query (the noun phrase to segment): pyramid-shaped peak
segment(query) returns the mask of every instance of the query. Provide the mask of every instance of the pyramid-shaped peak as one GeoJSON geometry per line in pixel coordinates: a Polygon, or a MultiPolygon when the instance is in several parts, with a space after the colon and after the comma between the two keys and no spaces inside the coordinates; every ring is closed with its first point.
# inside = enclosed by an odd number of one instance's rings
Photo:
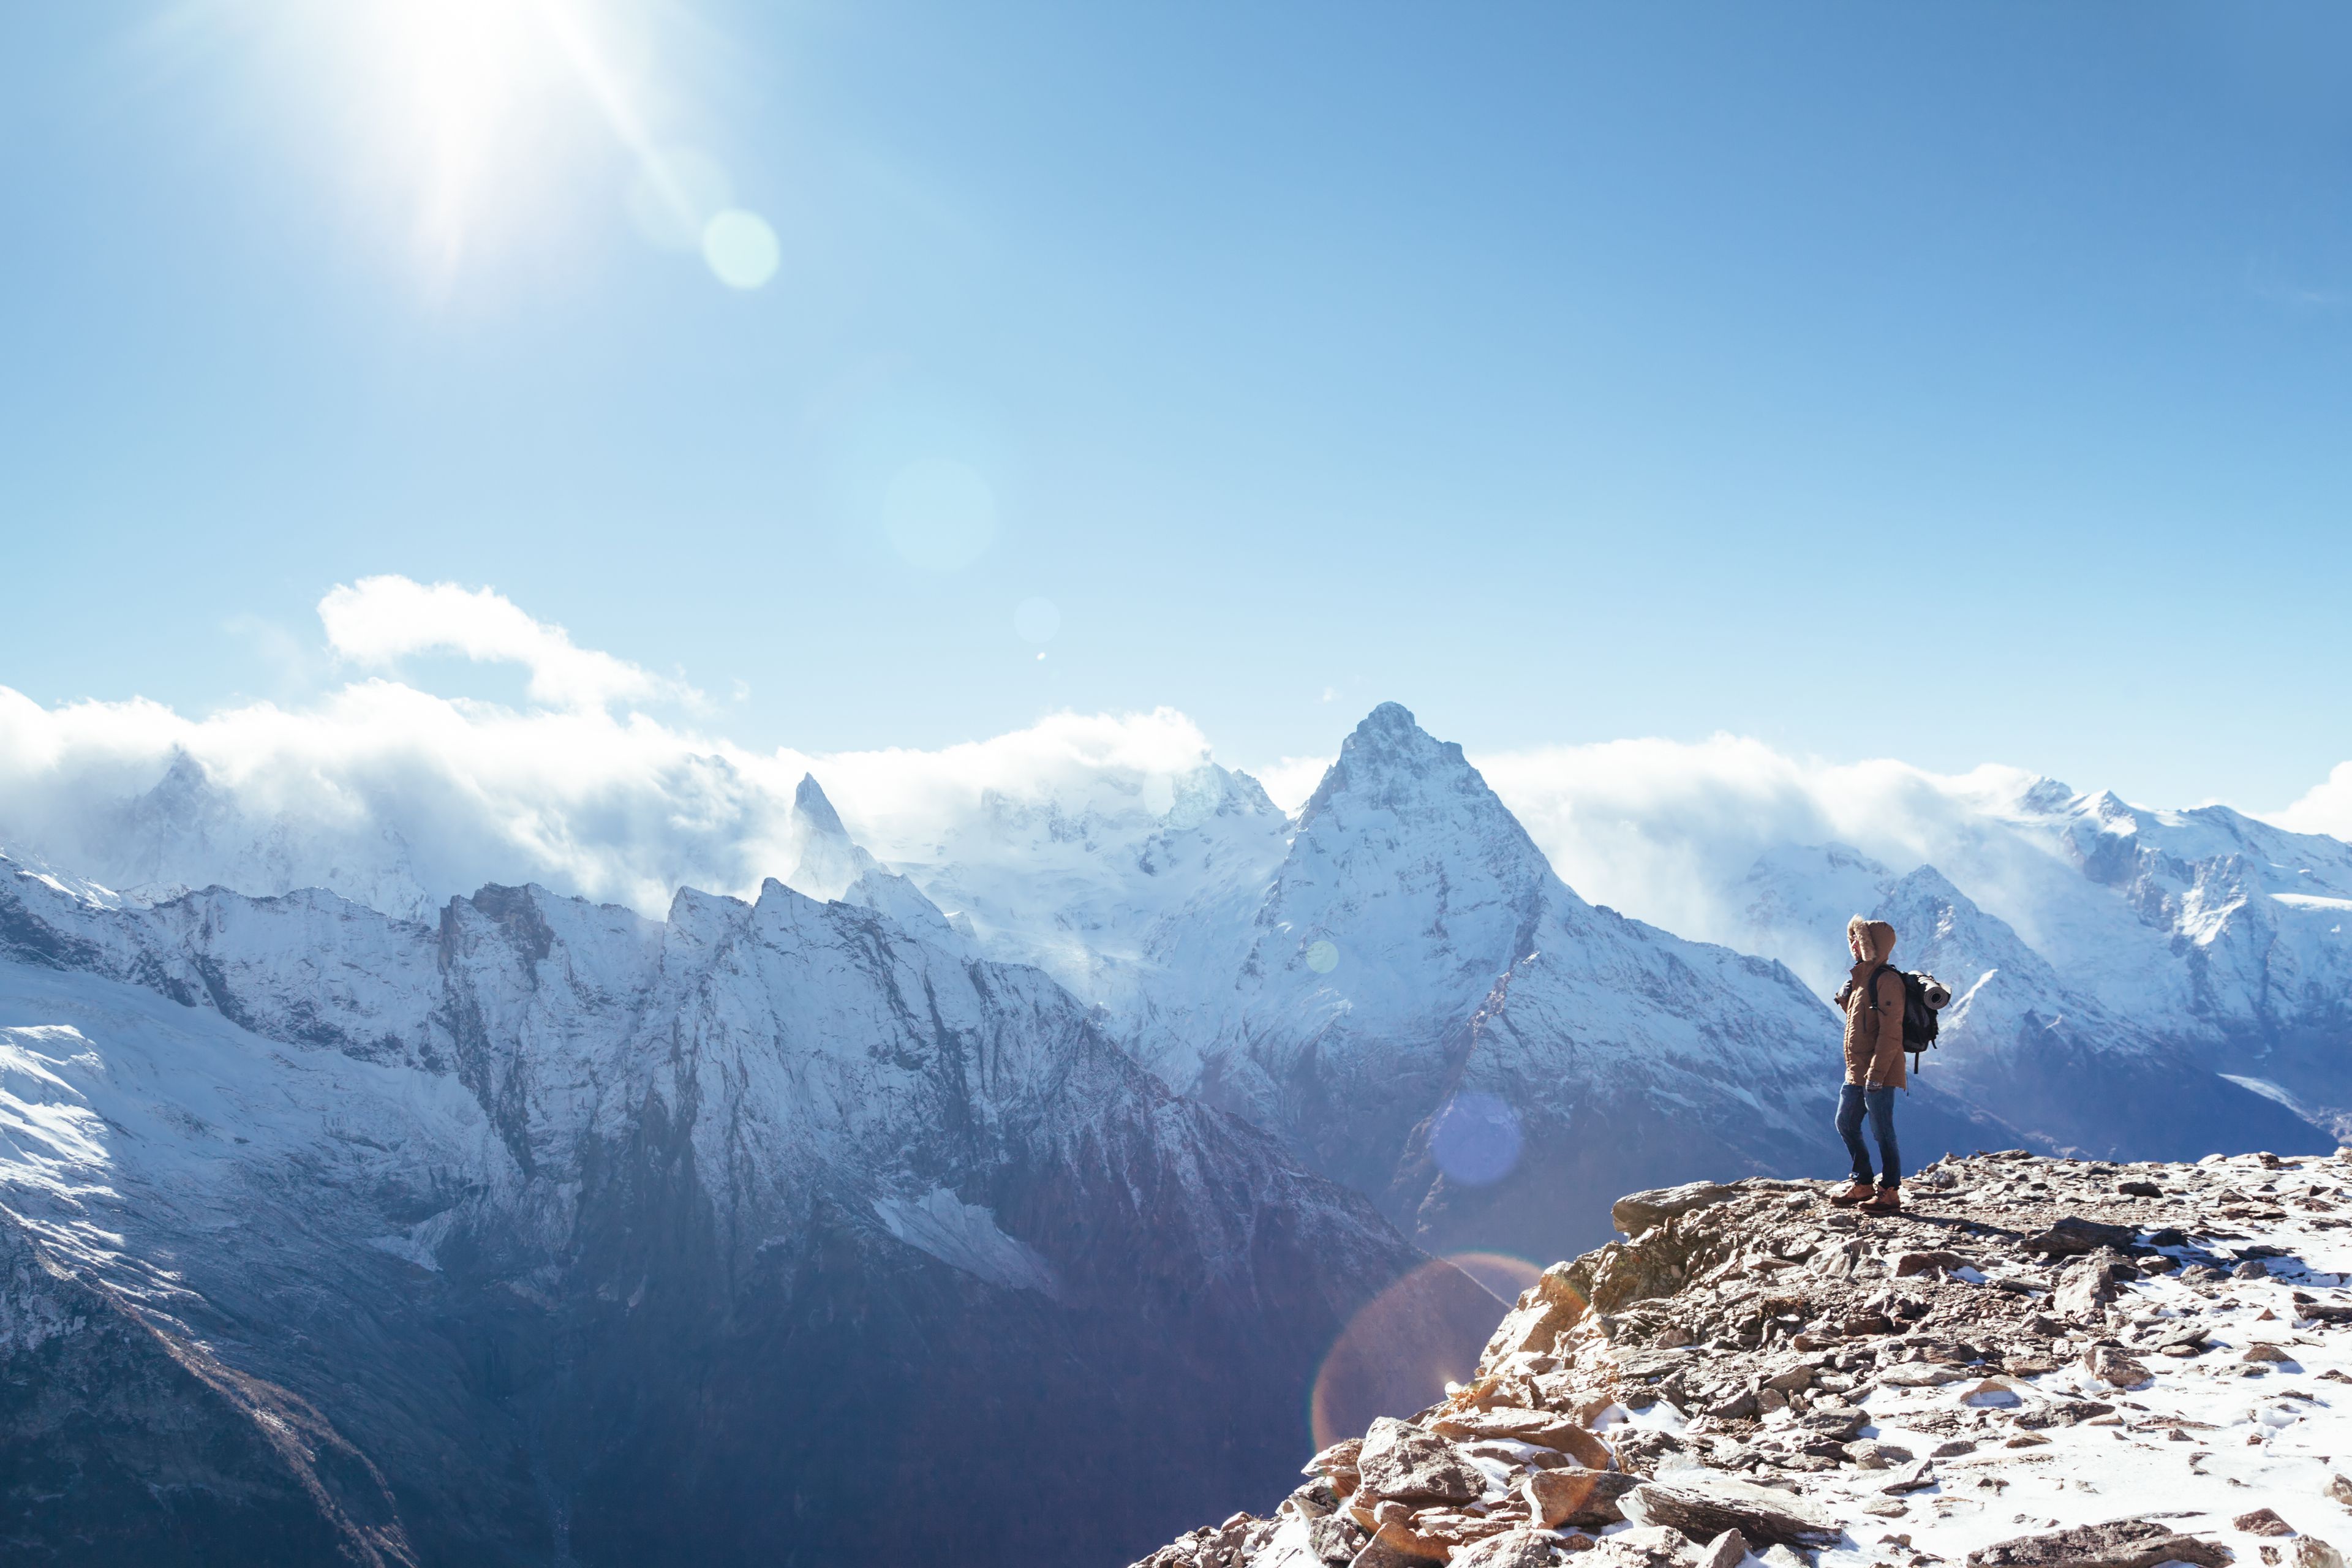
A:
{"type": "Polygon", "coordinates": [[[1397,702],[1384,702],[1374,709],[1341,743],[1339,764],[1343,768],[1351,761],[1362,765],[1392,766],[1402,764],[1422,771],[1433,766],[1467,767],[1459,744],[1438,741],[1420,726],[1412,711],[1397,702]]]}
{"type": "Polygon", "coordinates": [[[1379,706],[1344,740],[1339,755],[1297,818],[1302,831],[1309,830],[1344,801],[1392,814],[1401,819],[1432,826],[1441,822],[1475,832],[1498,835],[1522,846],[1528,855],[1541,858],[1524,829],[1466,759],[1458,743],[1439,741],[1421,728],[1409,710],[1391,701],[1379,706]]]}
{"type": "Polygon", "coordinates": [[[1377,705],[1358,727],[1354,737],[1398,736],[1402,737],[1423,734],[1412,712],[1399,702],[1388,701],[1377,705]]]}
{"type": "Polygon", "coordinates": [[[793,812],[803,819],[808,831],[828,837],[847,838],[846,831],[836,811],[813,773],[805,773],[796,788],[793,802],[793,812]]]}

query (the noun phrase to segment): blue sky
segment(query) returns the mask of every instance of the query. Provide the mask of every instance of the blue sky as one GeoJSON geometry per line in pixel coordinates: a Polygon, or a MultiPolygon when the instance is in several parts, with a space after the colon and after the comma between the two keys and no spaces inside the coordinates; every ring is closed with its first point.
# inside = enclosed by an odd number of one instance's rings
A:
{"type": "MultiPolygon", "coordinates": [[[[1938,770],[1999,760],[2154,802],[2282,806],[2346,759],[2347,480],[2352,480],[2352,21],[2322,6],[783,5],[477,0],[492,21],[419,39],[394,0],[113,3],[0,12],[0,523],[10,569],[0,679],[42,703],[145,695],[191,714],[257,697],[300,704],[336,681],[315,608],[331,588],[377,573],[492,587],[577,640],[712,694],[701,723],[751,747],[931,746],[1014,729],[1048,711],[1181,708],[1238,763],[1328,751],[1373,702],[1394,697],[1472,750],[1730,731],[1835,761],[1891,754],[1938,770]],[[676,187],[714,168],[777,237],[774,275],[744,289],[642,227],[648,166],[676,187]],[[985,515],[993,533],[970,560],[925,533],[985,515]]],[[[511,696],[512,671],[438,668],[438,685],[511,696]]]]}

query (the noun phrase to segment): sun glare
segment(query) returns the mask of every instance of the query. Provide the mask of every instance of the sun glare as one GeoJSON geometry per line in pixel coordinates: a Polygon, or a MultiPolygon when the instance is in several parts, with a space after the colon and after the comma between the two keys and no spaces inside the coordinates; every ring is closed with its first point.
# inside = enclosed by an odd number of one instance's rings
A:
{"type": "MultiPolygon", "coordinates": [[[[368,163],[383,172],[362,176],[371,199],[390,195],[414,228],[424,261],[444,282],[489,239],[538,223],[590,167],[622,153],[625,174],[615,182],[628,224],[658,247],[697,252],[716,279],[735,289],[757,289],[775,274],[782,257],[780,238],[767,219],[735,202],[726,173],[706,153],[656,139],[642,71],[625,71],[614,52],[615,18],[600,0],[353,0],[346,8],[299,13],[309,22],[333,16],[341,110],[359,121],[368,163]]],[[[631,67],[643,67],[650,51],[641,47],[625,57],[631,67]]]]}

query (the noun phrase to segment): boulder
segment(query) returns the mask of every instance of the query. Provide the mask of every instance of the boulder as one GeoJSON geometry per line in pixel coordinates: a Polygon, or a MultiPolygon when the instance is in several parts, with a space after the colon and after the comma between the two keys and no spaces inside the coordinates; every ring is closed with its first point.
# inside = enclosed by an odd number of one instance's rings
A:
{"type": "Polygon", "coordinates": [[[2025,1410],[2013,1418],[2018,1426],[2029,1429],[2044,1429],[2054,1426],[2070,1426],[2112,1414],[2115,1408],[2111,1404],[2096,1401],[2068,1399],[2054,1401],[2048,1405],[2025,1410]]]}
{"type": "Polygon", "coordinates": [[[1675,1186],[1640,1192],[1620,1198],[1612,1207],[1612,1220],[1616,1228],[1629,1237],[1636,1237],[1668,1219],[1701,1208],[1731,1200],[1742,1195],[1738,1188],[1717,1183],[1695,1182],[1675,1186]]]}
{"type": "Polygon", "coordinates": [[[1903,1466],[1877,1489],[1889,1496],[1924,1489],[1937,1483],[1931,1458],[1922,1458],[1903,1466]]]}
{"type": "Polygon", "coordinates": [[[2329,1543],[2316,1538],[2305,1535],[2297,1538],[2294,1550],[2294,1568],[2346,1568],[2346,1561],[2342,1553],[2329,1543]]]}
{"type": "Polygon", "coordinates": [[[2153,1382],[2152,1374],[2143,1363],[2111,1347],[2095,1345],[2085,1349],[2081,1363],[2096,1379],[2116,1388],[2128,1390],[2145,1387],[2153,1382]]]}
{"type": "Polygon", "coordinates": [[[2158,1521],[2129,1519],[2014,1539],[1980,1549],[1968,1556],[1968,1568],[2150,1568],[2163,1562],[2179,1561],[2210,1568],[2223,1568],[2233,1557],[2225,1547],[2175,1532],[2158,1521]]]}
{"type": "Polygon", "coordinates": [[[2256,1342],[2246,1345],[2240,1358],[2243,1363],[2291,1363],[2294,1360],[2292,1353],[2283,1347],[2271,1342],[2256,1342]]]}
{"type": "Polygon", "coordinates": [[[1332,1445],[1315,1455],[1302,1469],[1302,1475],[1325,1478],[1343,1498],[1355,1489],[1359,1479],[1358,1462],[1364,1440],[1360,1438],[1349,1438],[1332,1445]]]}
{"type": "Polygon", "coordinates": [[[1364,1531],[1351,1521],[1335,1516],[1307,1521],[1306,1531],[1308,1550],[1324,1564],[1350,1564],[1366,1542],[1364,1531]]]}
{"type": "Polygon", "coordinates": [[[1687,1568],[1694,1543],[1672,1527],[1637,1526],[1600,1541],[1593,1568],[1687,1568]]]}
{"type": "Polygon", "coordinates": [[[1423,1555],[1404,1551],[1381,1539],[1375,1538],[1364,1545],[1352,1560],[1351,1568],[1427,1568],[1444,1562],[1445,1558],[1423,1555]]]}
{"type": "Polygon", "coordinates": [[[1967,1266],[1967,1260],[1958,1253],[1947,1250],[1905,1252],[1896,1258],[1895,1269],[1895,1278],[1906,1278],[1936,1270],[1949,1272],[1967,1266]]]}
{"type": "Polygon", "coordinates": [[[2273,1510],[2264,1507],[2235,1517],[2232,1521],[2233,1528],[2244,1532],[2268,1537],[2284,1537],[2295,1533],[2293,1527],[2273,1510]]]}
{"type": "Polygon", "coordinates": [[[2136,1245],[2137,1232],[2133,1227],[2102,1223],[2076,1216],[2065,1216],[2054,1222],[2047,1230],[2026,1238],[2020,1244],[2025,1250],[2054,1258],[2084,1255],[2106,1247],[2126,1250],[2136,1245]]]}
{"type": "Polygon", "coordinates": [[[1447,1561],[1456,1545],[1456,1538],[1424,1528],[1436,1515],[1420,1514],[1405,1504],[1392,1500],[1380,1501],[1371,1512],[1375,1541],[1410,1558],[1447,1561]]]}
{"type": "Polygon", "coordinates": [[[1506,1314],[1490,1338],[1480,1357],[1479,1366],[1482,1371],[1495,1366],[1514,1354],[1549,1352],[1562,1331],[1573,1325],[1577,1314],[1555,1303],[1539,1300],[1528,1302],[1523,1294],[1522,1304],[1506,1314]]]}
{"type": "Polygon", "coordinates": [[[1791,1493],[1727,1479],[1711,1479],[1702,1484],[1669,1486],[1652,1481],[1634,1488],[1619,1503],[1625,1517],[1639,1524],[1670,1526],[1696,1540],[1711,1540],[1727,1530],[1738,1530],[1746,1541],[1818,1549],[1836,1542],[1843,1532],[1837,1521],[1791,1493]]]}
{"type": "Polygon", "coordinates": [[[1549,1539],[1528,1531],[1517,1530],[1479,1542],[1458,1552],[1450,1559],[1454,1568],[1547,1568],[1551,1562],[1552,1543],[1549,1539]]]}
{"type": "Polygon", "coordinates": [[[2347,1478],[2339,1473],[2331,1473],[2323,1489],[2325,1495],[2342,1505],[2352,1508],[2352,1478],[2347,1478]]]}
{"type": "Polygon", "coordinates": [[[1969,1406],[1986,1408],[2012,1408],[2022,1404],[2022,1397],[2014,1386],[2000,1378],[1987,1378],[1965,1391],[1960,1397],[1960,1403],[1969,1406]]]}
{"type": "Polygon", "coordinates": [[[1612,1464],[1611,1451],[1601,1439],[1565,1416],[1548,1412],[1508,1406],[1497,1406],[1485,1410],[1452,1412],[1431,1420],[1430,1429],[1446,1438],[1466,1440],[1509,1439],[1560,1452],[1591,1468],[1605,1469],[1612,1464]]]}
{"type": "Polygon", "coordinates": [[[1695,1568],[1738,1568],[1748,1554],[1748,1542],[1738,1529],[1727,1529],[1710,1542],[1698,1554],[1695,1568]]]}
{"type": "Polygon", "coordinates": [[[1520,1494],[1528,1503],[1535,1523],[1545,1530],[1570,1526],[1595,1529],[1624,1520],[1622,1505],[1624,1496],[1642,1484],[1640,1478],[1622,1472],[1578,1468],[1539,1470],[1521,1482],[1520,1494]]]}
{"type": "Polygon", "coordinates": [[[1392,1416],[1374,1420],[1357,1458],[1360,1490],[1369,1497],[1407,1503],[1468,1502],[1485,1490],[1485,1475],[1450,1440],[1392,1416]]]}
{"type": "Polygon", "coordinates": [[[2052,1310],[2061,1317],[2080,1321],[2096,1321],[2105,1306],[2116,1298],[2115,1269],[2113,1264],[2090,1258],[2072,1265],[2063,1273],[2050,1300],[2052,1310]]]}
{"type": "Polygon", "coordinates": [[[1842,1443],[1853,1438],[1869,1420],[1868,1413],[1858,1406],[1817,1405],[1813,1408],[1792,1419],[1790,1425],[1812,1437],[1842,1443]]]}

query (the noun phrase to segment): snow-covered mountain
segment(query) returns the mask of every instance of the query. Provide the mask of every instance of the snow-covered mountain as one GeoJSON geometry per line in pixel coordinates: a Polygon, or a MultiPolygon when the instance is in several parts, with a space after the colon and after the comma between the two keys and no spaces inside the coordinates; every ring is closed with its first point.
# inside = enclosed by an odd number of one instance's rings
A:
{"type": "Polygon", "coordinates": [[[1948,861],[1900,873],[1847,846],[1782,845],[1723,876],[1730,945],[1790,967],[1677,939],[1578,899],[1469,763],[1391,703],[1360,725],[1295,824],[1278,818],[1248,777],[1204,765],[1182,794],[1216,809],[1004,807],[965,824],[951,847],[893,861],[945,906],[974,910],[983,948],[1044,964],[1104,1011],[1107,1026],[1170,1082],[1281,1132],[1319,1169],[1382,1199],[1429,1244],[1553,1250],[1588,1238],[1549,1229],[1605,1191],[1684,1173],[1834,1168],[1842,1160],[1822,1130],[1837,1024],[1822,1002],[1843,974],[1843,930],[1850,913],[1886,914],[1904,932],[1904,963],[1937,970],[1965,994],[1902,1118],[1914,1157],[2008,1142],[2171,1158],[2242,1146],[2295,1151],[2329,1146],[2326,1107],[2352,1099],[2352,1061],[2337,1023],[2352,994],[2330,900],[2352,884],[2352,850],[2334,840],[2282,833],[2219,808],[2178,815],[2137,813],[2046,785],[1989,793],[1937,847],[1948,861]],[[1494,1157],[1438,1158],[1463,1140],[1511,1144],[1508,1176],[1471,1181],[1494,1157]]]}
{"type": "MultiPolygon", "coordinates": [[[[2352,909],[2352,847],[2323,836],[2288,833],[2218,805],[2177,814],[2128,807],[2110,795],[2078,795],[2047,780],[1987,795],[1967,828],[1936,846],[1937,859],[1901,875],[1848,846],[1787,846],[1767,852],[1729,889],[1737,942],[1825,982],[1837,966],[1832,910],[1883,912],[1901,929],[1937,932],[1935,947],[1903,949],[1964,991],[1995,977],[1972,1035],[2022,1039],[2011,1026],[2024,1015],[2071,1020],[2071,1035],[2116,1062],[2166,1062],[2158,1076],[2177,1079],[2184,1067],[2223,1078],[2220,1123],[2200,1130],[2227,1147],[2242,1141],[2231,1117],[2240,1091],[2265,1097],[2330,1135],[2352,1132],[2352,946],[2344,928],[2352,909]],[[2004,1012],[1998,1030],[1982,1015],[2004,1012]]],[[[2113,1152],[2177,1156],[2197,1152],[2197,1135],[2163,1144],[2143,1135],[2166,1123],[2189,1132],[2170,1090],[2126,1093],[2113,1084],[2093,1095],[2111,1114],[2099,1126],[2078,1122],[2076,1142],[2113,1152]]],[[[2015,1065],[2027,1068],[2040,1049],[2019,1048],[2015,1065]]]]}
{"type": "Polygon", "coordinates": [[[2013,1124],[2039,1146],[2151,1158],[2196,1158],[2218,1149],[2263,1148],[2308,1152],[2334,1146],[2328,1134],[2261,1089],[2215,1071],[2179,1035],[2141,1016],[2118,1012],[2094,990],[2071,981],[2005,921],[1986,911],[1931,865],[1901,876],[1846,846],[1777,849],[1759,858],[1741,887],[1759,946],[1842,929],[1845,916],[1859,910],[1891,922],[1899,933],[1895,959],[1903,967],[1931,971],[1953,988],[1956,1000],[1945,1012],[1938,1047],[1926,1058],[1925,1079],[2013,1124]]]}
{"type": "MultiPolygon", "coordinates": [[[[1104,1011],[1108,1027],[1170,1083],[1276,1131],[1317,1170],[1370,1194],[1428,1247],[1544,1256],[1587,1240],[1609,1193],[1675,1178],[1835,1168],[1843,1161],[1826,1122],[1838,1071],[1836,1018],[1785,967],[1680,938],[1586,903],[1569,889],[1457,747],[1428,736],[1401,705],[1383,704],[1360,725],[1295,823],[1281,818],[1247,777],[1204,766],[1167,812],[1066,816],[1007,810],[931,862],[896,862],[943,906],[971,910],[983,947],[1045,963],[1104,1011]]],[[[1930,1090],[1913,1110],[1921,1155],[2003,1138],[1930,1090]]]]}
{"type": "MultiPolygon", "coordinates": [[[[1188,1085],[1198,1074],[1203,1018],[1218,1016],[1249,953],[1258,904],[1287,852],[1293,824],[1250,775],[1205,763],[1167,780],[1164,799],[1142,788],[1101,787],[1078,799],[1019,799],[986,791],[976,812],[944,822],[935,839],[898,846],[889,863],[910,878],[992,957],[1036,965],[1100,1008],[1123,1046],[1172,1084],[1188,1085]]],[[[794,823],[807,843],[848,839],[829,803],[794,823]]]]}
{"type": "MultiPolygon", "coordinates": [[[[1477,1343],[1499,1307],[1459,1273],[1428,1265],[1358,1197],[1296,1169],[1270,1139],[1168,1089],[1100,1036],[1085,1008],[1037,971],[988,963],[908,883],[868,867],[831,903],[772,884],[751,903],[682,891],[664,921],[524,888],[488,888],[413,923],[317,891],[260,900],[213,889],[149,905],[0,863],[0,1448],[20,1458],[0,1497],[10,1561],[556,1563],[1119,1561],[1219,1495],[1267,1490],[1295,1460],[1312,1372],[1349,1318],[1377,1295],[1431,1345],[1477,1343]]],[[[1412,1403],[1428,1389],[1356,1390],[1369,1403],[1412,1403]]]]}

